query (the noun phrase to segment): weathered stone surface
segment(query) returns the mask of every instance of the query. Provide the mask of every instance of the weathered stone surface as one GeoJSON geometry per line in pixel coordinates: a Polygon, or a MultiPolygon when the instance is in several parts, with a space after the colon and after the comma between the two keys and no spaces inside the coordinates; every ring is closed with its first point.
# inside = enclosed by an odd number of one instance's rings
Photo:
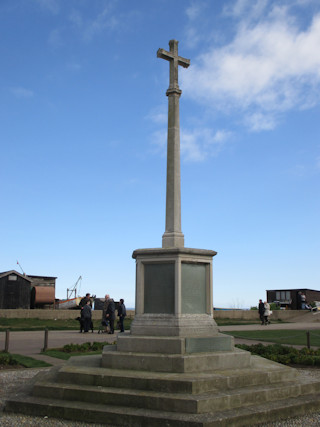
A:
{"type": "Polygon", "coordinates": [[[24,395],[23,390],[7,403],[5,410],[28,414],[78,420],[82,420],[85,412],[87,421],[103,423],[115,426],[143,426],[198,427],[254,425],[261,422],[261,416],[265,422],[296,415],[320,408],[320,382],[307,380],[299,377],[296,370],[256,357],[251,357],[250,366],[242,369],[219,370],[212,372],[180,373],[161,373],[141,371],[106,369],[99,366],[101,360],[100,356],[71,358],[67,365],[61,368],[55,368],[49,372],[38,374],[33,389],[33,395],[24,395]]]}
{"type": "Polygon", "coordinates": [[[174,40],[170,40],[169,44],[170,48],[170,52],[160,49],[156,52],[158,57],[169,61],[170,65],[170,79],[169,88],[166,93],[168,97],[168,127],[167,150],[167,176],[166,199],[166,228],[162,238],[162,248],[184,247],[184,236],[181,230],[181,217],[180,158],[180,129],[179,106],[179,99],[182,92],[179,87],[178,82],[178,66],[182,66],[186,68],[190,65],[190,60],[183,58],[178,55],[178,41],[174,40]]]}

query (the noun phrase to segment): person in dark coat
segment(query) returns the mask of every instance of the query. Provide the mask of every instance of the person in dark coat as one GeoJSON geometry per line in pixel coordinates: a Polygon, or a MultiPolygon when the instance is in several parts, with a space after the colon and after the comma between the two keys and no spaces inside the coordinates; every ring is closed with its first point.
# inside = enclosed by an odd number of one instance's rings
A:
{"type": "Polygon", "coordinates": [[[82,314],[84,322],[84,331],[85,333],[88,332],[91,325],[92,311],[90,303],[90,301],[87,301],[87,304],[83,307],[82,312],[82,314]]]}
{"type": "Polygon", "coordinates": [[[118,309],[118,313],[120,328],[120,332],[124,332],[124,319],[126,316],[126,308],[124,304],[124,299],[120,299],[120,303],[118,309]]]}
{"type": "Polygon", "coordinates": [[[113,299],[111,298],[109,298],[106,313],[106,318],[109,322],[110,329],[109,334],[114,334],[114,329],[115,311],[115,304],[113,299]]]}
{"type": "Polygon", "coordinates": [[[302,309],[302,299],[301,297],[302,293],[300,290],[297,294],[297,309],[300,310],[302,309]]]}
{"type": "MultiPolygon", "coordinates": [[[[90,297],[90,293],[86,293],[86,296],[82,298],[79,304],[80,310],[81,308],[80,315],[80,333],[82,333],[82,331],[84,328],[84,323],[85,323],[83,315],[83,309],[87,304],[89,301],[91,309],[92,307],[92,302],[90,297]]],[[[93,333],[93,329],[92,327],[92,331],[93,333]]]]}
{"type": "Polygon", "coordinates": [[[258,309],[261,322],[261,325],[264,325],[265,323],[264,312],[265,314],[265,308],[264,304],[260,298],[259,302],[258,309]]]}
{"type": "Polygon", "coordinates": [[[110,297],[108,293],[107,295],[106,293],[105,298],[103,305],[102,315],[102,319],[101,323],[104,328],[105,328],[104,332],[107,332],[108,322],[108,320],[106,316],[107,312],[107,310],[109,303],[109,301],[110,297]]]}
{"type": "Polygon", "coordinates": [[[82,298],[79,304],[79,307],[82,309],[87,303],[89,300],[90,304],[91,308],[92,308],[92,304],[90,296],[90,293],[87,293],[85,297],[82,298]]]}

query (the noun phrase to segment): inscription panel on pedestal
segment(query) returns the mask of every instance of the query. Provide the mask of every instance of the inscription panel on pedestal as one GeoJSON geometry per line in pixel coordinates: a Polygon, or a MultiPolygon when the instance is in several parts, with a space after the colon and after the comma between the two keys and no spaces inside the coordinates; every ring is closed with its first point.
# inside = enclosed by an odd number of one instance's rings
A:
{"type": "Polygon", "coordinates": [[[184,261],[181,265],[181,312],[184,314],[201,314],[206,313],[206,264],[196,263],[184,263],[184,261]]]}
{"type": "Polygon", "coordinates": [[[174,314],[174,291],[175,269],[174,263],[153,263],[153,264],[144,264],[144,313],[155,313],[174,314]]]}

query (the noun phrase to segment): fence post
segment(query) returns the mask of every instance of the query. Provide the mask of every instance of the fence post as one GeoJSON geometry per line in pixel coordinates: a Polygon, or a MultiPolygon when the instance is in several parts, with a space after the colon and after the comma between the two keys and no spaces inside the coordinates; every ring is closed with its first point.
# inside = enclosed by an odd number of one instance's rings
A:
{"type": "Polygon", "coordinates": [[[8,353],[9,347],[9,329],[6,330],[5,341],[5,347],[4,352],[8,353]]]}
{"type": "Polygon", "coordinates": [[[47,350],[48,346],[48,330],[46,327],[44,337],[44,346],[42,352],[45,352],[47,350]]]}
{"type": "Polygon", "coordinates": [[[307,348],[310,349],[310,332],[308,331],[306,332],[307,336],[307,348]]]}

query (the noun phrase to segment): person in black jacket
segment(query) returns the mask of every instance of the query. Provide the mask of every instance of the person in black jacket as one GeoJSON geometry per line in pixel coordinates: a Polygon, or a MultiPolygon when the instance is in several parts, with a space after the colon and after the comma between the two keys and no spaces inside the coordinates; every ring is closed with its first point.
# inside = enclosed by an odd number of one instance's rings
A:
{"type": "Polygon", "coordinates": [[[264,325],[265,323],[265,319],[264,315],[265,311],[265,307],[264,304],[260,298],[259,302],[258,309],[261,322],[261,325],[264,325]]]}
{"type": "Polygon", "coordinates": [[[83,307],[82,312],[84,323],[84,331],[85,333],[88,332],[91,324],[92,312],[90,301],[87,301],[86,305],[83,307]]]}
{"type": "Polygon", "coordinates": [[[126,315],[126,308],[124,304],[124,299],[120,299],[120,303],[118,308],[118,312],[120,328],[120,332],[124,332],[124,319],[126,315]]]}
{"type": "MultiPolygon", "coordinates": [[[[86,293],[86,296],[82,298],[79,304],[80,310],[80,333],[85,329],[84,326],[85,323],[83,313],[83,309],[87,304],[89,301],[91,309],[92,307],[92,302],[90,297],[90,293],[86,293]]],[[[92,331],[93,333],[93,329],[92,327],[92,331]]]]}
{"type": "Polygon", "coordinates": [[[110,297],[106,313],[106,317],[109,322],[110,329],[109,334],[114,334],[114,329],[115,311],[115,304],[113,299],[111,298],[110,297]]]}

